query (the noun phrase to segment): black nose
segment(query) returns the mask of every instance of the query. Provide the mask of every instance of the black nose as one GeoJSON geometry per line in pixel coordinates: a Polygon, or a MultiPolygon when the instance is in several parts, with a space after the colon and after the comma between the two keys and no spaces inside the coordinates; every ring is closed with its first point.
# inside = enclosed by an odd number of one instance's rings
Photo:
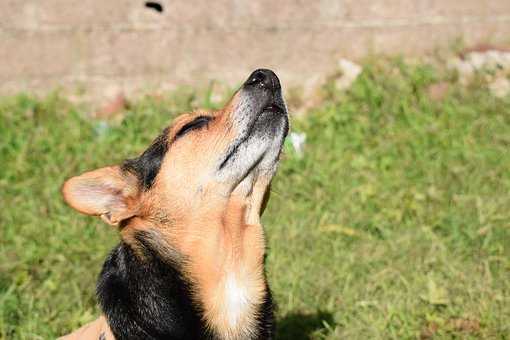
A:
{"type": "Polygon", "coordinates": [[[248,79],[245,83],[245,86],[258,86],[274,90],[280,89],[281,87],[280,83],[278,78],[274,72],[268,69],[257,69],[250,75],[248,79]]]}

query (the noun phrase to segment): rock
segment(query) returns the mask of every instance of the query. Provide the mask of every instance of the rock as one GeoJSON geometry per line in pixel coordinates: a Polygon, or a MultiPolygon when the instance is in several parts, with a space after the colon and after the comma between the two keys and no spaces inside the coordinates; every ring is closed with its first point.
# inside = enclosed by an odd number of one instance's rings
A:
{"type": "Polygon", "coordinates": [[[286,93],[288,107],[293,117],[298,118],[303,118],[313,108],[319,105],[322,101],[323,97],[321,89],[327,81],[327,77],[321,74],[318,74],[313,77],[310,77],[303,82],[301,86],[292,88],[286,93]]]}
{"type": "Polygon", "coordinates": [[[313,77],[309,77],[304,81],[299,89],[295,87],[289,97],[291,98],[289,108],[292,112],[294,117],[300,118],[304,116],[313,108],[321,104],[324,99],[324,86],[331,81],[337,91],[344,91],[350,88],[359,75],[362,71],[362,67],[359,65],[347,59],[342,58],[338,60],[336,72],[329,76],[322,74],[317,74],[313,77]]]}
{"type": "Polygon", "coordinates": [[[459,74],[459,81],[464,84],[467,84],[476,73],[482,73],[488,75],[490,81],[503,75],[510,73],[510,50],[502,48],[493,47],[488,45],[484,45],[463,51],[458,57],[456,57],[449,61],[449,67],[456,70],[459,74]]]}
{"type": "Polygon", "coordinates": [[[116,118],[122,115],[123,111],[127,108],[128,104],[126,99],[123,93],[118,93],[117,95],[101,108],[92,114],[93,118],[108,119],[116,118]]]}
{"type": "Polygon", "coordinates": [[[510,94],[510,81],[508,78],[504,77],[499,77],[489,84],[489,89],[494,96],[500,98],[504,97],[510,94]]]}
{"type": "Polygon", "coordinates": [[[351,87],[353,83],[362,71],[362,67],[359,65],[347,59],[341,58],[338,62],[338,68],[340,72],[340,76],[335,79],[335,87],[339,90],[345,90],[351,87]]]}

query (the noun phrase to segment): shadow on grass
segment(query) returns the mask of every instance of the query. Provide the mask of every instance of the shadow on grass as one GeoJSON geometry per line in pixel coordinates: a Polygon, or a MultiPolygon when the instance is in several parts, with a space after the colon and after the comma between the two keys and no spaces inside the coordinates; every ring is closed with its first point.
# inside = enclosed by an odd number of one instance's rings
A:
{"type": "Polygon", "coordinates": [[[315,332],[326,331],[325,321],[329,326],[334,326],[333,314],[323,311],[318,311],[312,314],[296,313],[290,313],[286,315],[281,319],[277,320],[276,339],[279,340],[309,340],[315,332]]]}

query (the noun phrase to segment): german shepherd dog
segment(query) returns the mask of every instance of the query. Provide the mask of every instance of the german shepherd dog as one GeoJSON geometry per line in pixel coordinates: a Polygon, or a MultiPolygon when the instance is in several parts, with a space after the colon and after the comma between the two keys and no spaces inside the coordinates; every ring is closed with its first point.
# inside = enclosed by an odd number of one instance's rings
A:
{"type": "Polygon", "coordinates": [[[81,213],[98,216],[107,223],[118,227],[122,239],[105,261],[97,282],[97,295],[103,314],[100,318],[68,335],[63,339],[272,339],[274,332],[273,304],[264,269],[265,248],[264,231],[260,223],[260,218],[268,198],[269,186],[276,169],[283,142],[289,128],[288,116],[278,77],[270,70],[260,69],[253,72],[224,108],[213,112],[199,111],[181,115],[137,158],[129,159],[120,165],[101,168],[69,179],[65,183],[62,190],[65,201],[81,213]]]}

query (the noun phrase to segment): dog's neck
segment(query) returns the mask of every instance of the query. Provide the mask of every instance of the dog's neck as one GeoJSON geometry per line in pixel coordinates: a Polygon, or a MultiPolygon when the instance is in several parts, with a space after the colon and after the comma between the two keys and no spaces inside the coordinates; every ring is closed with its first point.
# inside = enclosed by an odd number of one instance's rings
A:
{"type": "MultiPolygon", "coordinates": [[[[166,330],[165,337],[169,334],[166,324],[170,323],[165,317],[157,319],[170,308],[170,314],[181,315],[183,328],[193,327],[197,334],[186,333],[186,338],[201,337],[205,336],[225,339],[242,339],[269,338],[272,331],[272,321],[271,300],[264,273],[264,236],[261,224],[247,224],[247,211],[250,207],[241,201],[234,199],[227,202],[224,209],[210,206],[211,211],[200,217],[195,217],[186,225],[174,225],[167,228],[148,229],[141,226],[136,227],[135,220],[130,232],[123,235],[130,245],[123,243],[112,255],[122,268],[122,263],[126,263],[127,273],[136,277],[127,279],[134,282],[143,281],[144,288],[140,290],[128,290],[129,299],[140,302],[141,306],[125,307],[131,310],[143,310],[148,308],[144,304],[154,298],[160,300],[154,305],[160,307],[152,314],[148,314],[154,325],[166,330]],[[144,273],[138,278],[141,269],[144,273]]],[[[105,287],[111,286],[110,277],[112,258],[105,263],[98,288],[99,300],[112,300],[104,296],[105,287]]],[[[108,313],[108,309],[112,309],[109,303],[101,303],[108,318],[117,318],[116,313],[108,313]]],[[[144,318],[141,312],[128,318],[144,318]]],[[[180,325],[170,322],[171,327],[179,330],[180,325]]],[[[145,333],[152,334],[142,326],[145,333]]],[[[114,324],[111,329],[116,333],[114,324]]],[[[137,324],[147,324],[141,321],[137,324]]],[[[129,282],[122,283],[129,286],[129,282]]]]}
{"type": "MultiPolygon", "coordinates": [[[[97,283],[97,292],[98,300],[116,340],[131,339],[198,338],[207,338],[207,330],[202,325],[199,308],[191,302],[192,288],[188,281],[182,276],[178,266],[169,264],[162,260],[156,252],[152,250],[150,244],[144,245],[136,250],[122,241],[111,253],[105,262],[97,283]],[[142,248],[144,257],[140,259],[139,252],[142,248]]],[[[139,234],[141,240],[143,235],[139,234]]]]}
{"type": "Polygon", "coordinates": [[[202,227],[195,229],[189,236],[188,241],[182,251],[189,261],[186,267],[187,274],[194,283],[196,298],[202,305],[205,319],[209,327],[226,339],[252,339],[253,332],[256,328],[258,308],[263,302],[267,292],[267,287],[264,270],[264,258],[265,246],[263,230],[260,224],[251,225],[246,223],[246,215],[248,207],[238,201],[234,200],[228,203],[228,207],[221,216],[217,216],[207,221],[200,220],[195,222],[202,227]]]}

